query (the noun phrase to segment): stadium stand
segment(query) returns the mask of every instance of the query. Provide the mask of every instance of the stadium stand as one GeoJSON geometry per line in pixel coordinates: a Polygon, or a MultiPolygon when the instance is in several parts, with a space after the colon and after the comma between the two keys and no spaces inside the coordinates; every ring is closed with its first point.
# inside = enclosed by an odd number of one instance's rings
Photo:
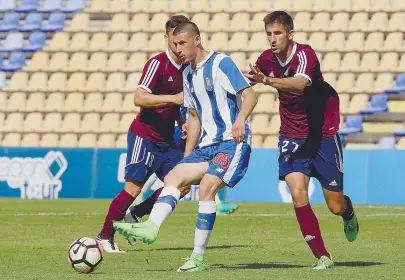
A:
{"type": "MultiPolygon", "coordinates": [[[[295,17],[295,40],[300,43],[309,42],[316,50],[326,79],[340,93],[341,117],[341,133],[347,148],[395,148],[404,148],[405,96],[405,0],[380,0],[226,0],[222,1],[198,0],[0,0],[1,25],[0,70],[0,122],[3,126],[2,145],[46,146],[87,147],[94,145],[101,147],[125,147],[125,131],[140,109],[133,106],[133,95],[143,66],[149,57],[165,49],[163,24],[171,14],[182,13],[187,15],[201,27],[203,44],[208,48],[224,52],[230,55],[243,71],[249,71],[248,62],[254,62],[262,50],[269,46],[261,22],[267,12],[277,9],[287,10],[295,17]],[[23,125],[32,121],[37,125],[31,127],[23,125]]],[[[258,84],[254,89],[261,95],[252,117],[253,147],[277,148],[277,136],[279,123],[277,91],[258,84]]]]}

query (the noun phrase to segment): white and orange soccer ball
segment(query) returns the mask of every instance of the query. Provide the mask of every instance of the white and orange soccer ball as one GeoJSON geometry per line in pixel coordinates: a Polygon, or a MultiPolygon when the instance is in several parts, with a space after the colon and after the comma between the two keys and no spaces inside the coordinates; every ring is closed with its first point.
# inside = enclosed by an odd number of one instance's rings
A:
{"type": "Polygon", "coordinates": [[[68,261],[75,270],[82,273],[90,273],[96,270],[100,265],[103,259],[103,252],[96,240],[91,238],[85,237],[81,237],[73,242],[69,247],[68,252],[68,261]]]}

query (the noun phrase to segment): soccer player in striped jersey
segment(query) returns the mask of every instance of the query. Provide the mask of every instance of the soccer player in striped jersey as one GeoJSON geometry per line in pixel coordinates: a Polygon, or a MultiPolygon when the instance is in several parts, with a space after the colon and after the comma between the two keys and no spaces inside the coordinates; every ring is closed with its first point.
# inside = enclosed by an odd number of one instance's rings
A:
{"type": "Polygon", "coordinates": [[[342,149],[338,133],[340,117],[339,110],[339,98],[336,92],[323,78],[318,60],[314,50],[308,45],[293,42],[293,21],[290,15],[283,11],[275,11],[264,18],[265,31],[272,48],[263,52],[251,68],[251,72],[246,75],[252,81],[270,86],[278,90],[280,103],[280,113],[281,125],[279,133],[279,178],[288,184],[293,200],[296,215],[303,237],[318,260],[312,268],[317,270],[333,268],[334,264],[329,253],[325,248],[318,221],[309,203],[308,188],[310,177],[314,177],[318,179],[322,186],[327,205],[332,213],[342,217],[344,226],[344,232],[348,241],[352,243],[357,237],[359,226],[350,198],[343,194],[343,164],[342,149]]]}
{"type": "MultiPolygon", "coordinates": [[[[183,83],[182,73],[187,65],[183,64],[172,42],[174,28],[180,24],[189,21],[187,17],[179,15],[171,18],[166,24],[166,37],[168,41],[168,46],[167,50],[151,58],[144,67],[140,81],[134,97],[134,104],[141,107],[141,111],[129,127],[127,139],[127,156],[125,170],[125,187],[111,202],[103,227],[96,239],[106,252],[115,253],[121,252],[114,240],[114,233],[113,222],[123,219],[128,208],[139,194],[145,182],[154,172],[162,180],[183,157],[183,152],[176,148],[173,138],[174,134],[175,122],[181,123],[179,109],[184,100],[182,91],[183,83]]],[[[155,201],[149,201],[152,205],[155,201]]]]}
{"type": "Polygon", "coordinates": [[[190,63],[183,73],[184,106],[189,109],[185,157],[164,179],[165,185],[147,221],[143,223],[134,224],[126,223],[114,223],[114,227],[127,238],[139,239],[148,244],[154,243],[157,238],[160,227],[174,209],[179,201],[181,187],[192,184],[199,184],[199,203],[194,242],[194,249],[187,261],[176,271],[185,272],[204,271],[203,258],[216,217],[215,195],[224,186],[233,187],[241,180],[247,171],[251,150],[250,146],[251,134],[250,125],[247,120],[257,102],[257,96],[251,88],[248,81],[240,71],[230,57],[213,51],[206,51],[201,44],[200,31],[193,22],[179,24],[173,32],[173,41],[180,56],[184,62],[190,63]]]}

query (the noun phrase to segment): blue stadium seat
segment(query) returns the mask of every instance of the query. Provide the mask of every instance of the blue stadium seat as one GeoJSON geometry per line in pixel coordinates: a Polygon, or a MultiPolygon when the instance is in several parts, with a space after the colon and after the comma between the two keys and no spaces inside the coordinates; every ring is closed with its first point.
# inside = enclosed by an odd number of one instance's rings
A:
{"type": "Polygon", "coordinates": [[[39,8],[39,0],[22,0],[21,3],[21,5],[15,9],[15,11],[20,12],[26,13],[30,12],[35,11],[39,8]]]}
{"type": "Polygon", "coordinates": [[[4,62],[4,57],[0,52],[0,67],[2,67],[4,62]]]}
{"type": "Polygon", "coordinates": [[[392,88],[386,90],[385,92],[389,94],[398,94],[402,92],[405,92],[405,73],[400,73],[402,74],[398,74],[395,81],[395,86],[392,88]]]}
{"type": "Polygon", "coordinates": [[[85,0],[69,0],[66,6],[67,7],[62,8],[62,11],[65,12],[74,12],[82,10],[84,10],[85,6],[85,0]]]}
{"type": "Polygon", "coordinates": [[[394,132],[394,136],[396,136],[405,137],[405,122],[404,124],[404,128],[402,130],[396,131],[394,132]]]}
{"type": "Polygon", "coordinates": [[[346,119],[344,128],[339,131],[339,134],[344,135],[342,136],[356,133],[359,133],[363,131],[362,122],[362,117],[359,115],[354,115],[352,116],[348,116],[346,119]]]}
{"type": "Polygon", "coordinates": [[[13,72],[22,68],[26,63],[26,57],[24,53],[20,52],[12,52],[9,57],[8,59],[8,63],[4,64],[0,69],[1,70],[7,72],[13,72]]]}
{"type": "Polygon", "coordinates": [[[16,0],[0,0],[0,12],[12,11],[13,10],[16,8],[16,0]]]}
{"type": "Polygon", "coordinates": [[[42,27],[42,31],[47,32],[54,32],[60,30],[61,30],[65,27],[65,23],[66,17],[64,13],[57,12],[59,13],[53,13],[49,16],[47,25],[42,27]]]}
{"type": "Polygon", "coordinates": [[[4,72],[0,72],[0,89],[4,88],[6,84],[6,74],[4,72]]]}
{"type": "Polygon", "coordinates": [[[7,32],[9,31],[18,30],[20,18],[20,15],[17,13],[6,13],[3,18],[2,22],[0,26],[0,32],[7,32]]]}
{"type": "Polygon", "coordinates": [[[0,47],[0,51],[7,52],[7,51],[20,50],[23,46],[23,34],[18,32],[11,32],[7,34],[7,36],[3,42],[2,46],[0,47]]]}
{"type": "Polygon", "coordinates": [[[42,26],[42,14],[36,13],[31,13],[27,15],[24,25],[20,26],[19,31],[24,31],[28,32],[31,31],[40,30],[42,26]]]}
{"type": "Polygon", "coordinates": [[[396,141],[394,137],[383,137],[379,140],[378,144],[378,148],[381,149],[395,149],[396,143],[396,141]]]}
{"type": "Polygon", "coordinates": [[[22,48],[24,49],[21,49],[25,52],[33,52],[38,50],[42,48],[46,43],[46,34],[42,32],[35,32],[31,33],[28,39],[28,45],[22,48]]]}
{"type": "Polygon", "coordinates": [[[369,104],[368,108],[360,110],[360,113],[363,114],[369,114],[369,115],[377,113],[386,112],[388,111],[388,99],[387,95],[383,94],[378,94],[380,95],[376,95],[372,96],[371,100],[369,104]]]}
{"type": "Polygon", "coordinates": [[[40,12],[47,12],[60,11],[62,7],[62,1],[60,0],[46,0],[44,3],[43,7],[38,9],[37,11],[40,12]]]}

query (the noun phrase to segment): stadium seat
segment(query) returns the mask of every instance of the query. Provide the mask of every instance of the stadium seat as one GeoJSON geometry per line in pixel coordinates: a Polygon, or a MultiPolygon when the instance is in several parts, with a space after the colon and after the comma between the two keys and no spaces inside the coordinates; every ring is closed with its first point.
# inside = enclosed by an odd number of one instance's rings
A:
{"type": "Polygon", "coordinates": [[[127,92],[134,92],[138,86],[139,81],[141,76],[141,73],[132,73],[128,75],[127,80],[125,84],[124,90],[120,90],[122,91],[127,92]]]}
{"type": "MultiPolygon", "coordinates": [[[[3,127],[4,125],[5,114],[4,113],[0,113],[0,127],[3,127]]],[[[5,107],[5,103],[4,102],[1,106],[0,104],[0,108],[4,105],[5,107]]],[[[1,144],[1,136],[0,138],[0,146],[1,144]]],[[[3,95],[5,95],[4,92],[3,95]]],[[[1,96],[0,98],[1,100],[1,96]]]]}
{"type": "Polygon", "coordinates": [[[86,99],[84,103],[83,110],[83,112],[97,112],[102,106],[103,101],[103,97],[101,93],[99,92],[93,92],[86,95],[86,99]]]}
{"type": "Polygon", "coordinates": [[[260,94],[257,105],[256,106],[254,109],[254,113],[268,113],[272,112],[270,110],[273,106],[274,108],[274,95],[272,94],[260,94]]]}
{"type": "Polygon", "coordinates": [[[118,53],[113,53],[109,58],[107,64],[107,68],[106,70],[110,72],[114,72],[123,71],[126,67],[127,60],[127,56],[126,53],[116,52],[118,53]]]}
{"type": "MultiPolygon", "coordinates": [[[[7,109],[7,93],[5,92],[0,92],[0,112],[5,112],[7,109]]],[[[0,113],[0,127],[2,127],[4,120],[4,114],[2,113],[0,113]]]]}
{"type": "Polygon", "coordinates": [[[119,123],[117,132],[122,133],[126,133],[132,122],[136,117],[136,114],[132,113],[127,113],[122,115],[119,123]]]}
{"type": "Polygon", "coordinates": [[[134,106],[134,95],[133,93],[129,93],[124,95],[122,105],[119,109],[118,107],[118,112],[139,112],[139,108],[134,106]]]}
{"type": "Polygon", "coordinates": [[[391,135],[395,133],[395,131],[401,130],[403,128],[403,124],[402,123],[390,122],[383,122],[379,123],[371,122],[364,122],[363,125],[363,129],[364,133],[371,134],[391,134],[391,135]]]}
{"type": "Polygon", "coordinates": [[[393,76],[391,73],[382,73],[378,75],[376,80],[375,80],[374,84],[371,89],[372,93],[383,93],[390,85],[391,87],[394,81],[393,76]]]}
{"type": "Polygon", "coordinates": [[[14,11],[16,7],[16,0],[0,0],[0,12],[14,11]]]}
{"type": "Polygon", "coordinates": [[[125,51],[132,52],[143,51],[147,51],[148,49],[148,37],[146,33],[136,33],[132,35],[132,36],[125,51]]]}
{"type": "MultiPolygon", "coordinates": [[[[405,150],[405,137],[404,137],[400,138],[396,146],[397,149],[405,150]]],[[[405,136],[405,134],[403,135],[405,136]]]]}
{"type": "Polygon", "coordinates": [[[85,148],[94,148],[96,145],[97,138],[95,134],[89,133],[84,133],[86,134],[81,135],[78,142],[78,147],[85,148]]]}
{"type": "Polygon", "coordinates": [[[3,17],[2,21],[0,25],[0,32],[5,32],[14,31],[18,30],[19,26],[20,19],[20,15],[18,13],[12,12],[10,13],[5,13],[3,17]]]}
{"type": "Polygon", "coordinates": [[[47,13],[56,11],[60,11],[62,7],[62,0],[45,0],[42,7],[38,8],[37,11],[40,12],[47,13]]]}
{"type": "Polygon", "coordinates": [[[236,32],[244,31],[246,32],[250,31],[249,25],[250,21],[250,17],[248,13],[236,13],[238,14],[234,14],[227,29],[229,30],[227,31],[236,32]]]}
{"type": "Polygon", "coordinates": [[[231,0],[230,5],[226,10],[228,12],[236,13],[243,12],[247,12],[251,10],[250,1],[240,0],[231,0]]]}
{"type": "Polygon", "coordinates": [[[138,0],[136,1],[131,1],[130,7],[129,10],[130,13],[136,13],[134,14],[141,12],[148,12],[149,10],[149,0],[138,0]]]}
{"type": "Polygon", "coordinates": [[[111,26],[107,27],[105,30],[111,31],[114,32],[121,32],[126,31],[129,27],[130,26],[129,21],[129,15],[124,13],[120,13],[120,14],[114,14],[111,22],[111,26]]]}
{"type": "Polygon", "coordinates": [[[3,64],[3,65],[0,69],[1,70],[5,72],[13,72],[22,68],[26,63],[26,56],[24,53],[20,52],[11,52],[10,56],[8,58],[8,62],[3,64]]]}
{"type": "Polygon", "coordinates": [[[263,146],[263,137],[260,135],[252,135],[252,142],[251,146],[254,148],[262,148],[263,146]]]}
{"type": "Polygon", "coordinates": [[[98,0],[96,1],[91,1],[91,3],[90,7],[86,8],[85,11],[87,13],[105,13],[108,11],[109,7],[109,0],[98,0]]]}
{"type": "Polygon", "coordinates": [[[9,98],[7,103],[7,107],[5,109],[6,112],[18,112],[25,111],[26,98],[26,94],[21,92],[18,92],[11,94],[9,98]]]}
{"type": "Polygon", "coordinates": [[[11,147],[19,147],[21,143],[21,135],[18,133],[6,133],[2,141],[2,146],[11,147]]]}
{"type": "Polygon", "coordinates": [[[387,27],[386,25],[386,30],[391,32],[395,31],[399,31],[403,30],[402,27],[405,26],[405,12],[403,11],[404,12],[400,12],[392,14],[389,20],[388,25],[387,27]]]}
{"type": "MultiPolygon", "coordinates": [[[[370,21],[369,19],[368,27],[368,31],[386,31],[388,23],[388,14],[384,12],[377,12],[373,14],[372,15],[370,21]]],[[[384,2],[382,1],[372,1],[375,2],[384,2]]]]}
{"type": "Polygon", "coordinates": [[[105,51],[107,48],[109,44],[108,34],[106,33],[95,33],[91,38],[89,45],[87,47],[87,42],[86,45],[86,50],[89,50],[93,52],[101,51],[105,51]]]}
{"type": "Polygon", "coordinates": [[[74,15],[72,20],[70,24],[65,29],[65,31],[72,32],[76,32],[87,31],[89,28],[90,19],[89,14],[83,13],[79,13],[74,15]]]}
{"type": "Polygon", "coordinates": [[[308,39],[308,43],[315,49],[321,51],[325,50],[326,44],[326,33],[322,32],[313,32],[308,39]]]}
{"type": "Polygon", "coordinates": [[[9,32],[4,40],[0,49],[1,52],[7,52],[16,50],[20,50],[23,46],[23,33],[17,32],[9,32]]]}
{"type": "Polygon", "coordinates": [[[4,72],[0,72],[0,89],[3,89],[6,85],[7,81],[6,83],[6,74],[4,72]]]}
{"type": "Polygon", "coordinates": [[[249,40],[247,32],[236,32],[234,33],[233,33],[229,41],[228,42],[227,51],[244,51],[246,48],[248,44],[248,40],[249,40]]]}
{"type": "Polygon", "coordinates": [[[40,139],[39,134],[35,133],[25,133],[27,134],[23,134],[22,137],[20,144],[21,147],[35,147],[39,146],[39,143],[40,139]]]}
{"type": "Polygon", "coordinates": [[[58,145],[60,147],[77,147],[77,143],[78,141],[77,136],[76,134],[68,133],[69,134],[64,134],[60,137],[58,145]]]}
{"type": "Polygon", "coordinates": [[[54,92],[49,94],[45,104],[44,112],[50,112],[63,111],[65,98],[63,94],[58,92],[54,92]]]}
{"type": "Polygon", "coordinates": [[[388,102],[388,111],[394,113],[405,113],[405,101],[401,100],[393,100],[388,102]]]}
{"type": "Polygon", "coordinates": [[[67,85],[67,91],[85,91],[86,79],[86,75],[83,73],[73,73],[69,78],[67,85]]]}
{"type": "Polygon", "coordinates": [[[67,69],[69,58],[67,53],[61,52],[56,52],[58,53],[54,53],[50,59],[48,68],[47,69],[47,70],[55,72],[58,71],[66,71],[67,69]]]}
{"type": "Polygon", "coordinates": [[[119,134],[116,140],[115,147],[118,148],[126,148],[127,146],[127,134],[119,134]]]}
{"type": "Polygon", "coordinates": [[[67,95],[66,100],[64,103],[64,106],[63,111],[68,112],[82,112],[84,107],[84,96],[83,94],[78,92],[74,92],[67,95]]]}
{"type": "Polygon", "coordinates": [[[149,28],[148,26],[147,31],[152,32],[161,32],[165,31],[162,23],[165,23],[168,19],[169,21],[169,15],[165,13],[157,13],[153,15],[149,23],[149,28]]]}
{"type": "Polygon", "coordinates": [[[111,92],[113,93],[108,93],[105,97],[103,104],[100,110],[102,112],[107,112],[105,113],[112,112],[119,112],[122,105],[122,98],[120,93],[116,92],[111,92]]]}
{"type": "Polygon", "coordinates": [[[381,149],[395,149],[395,142],[396,142],[394,137],[383,137],[379,140],[378,144],[378,148],[381,149]]]}
{"type": "Polygon", "coordinates": [[[39,143],[39,146],[42,147],[57,147],[58,145],[58,135],[53,133],[48,133],[43,135],[39,143]]]}
{"type": "Polygon", "coordinates": [[[349,143],[344,147],[347,149],[354,149],[358,150],[362,149],[369,150],[376,149],[379,147],[375,144],[369,143],[349,143]]]}
{"type": "Polygon", "coordinates": [[[47,32],[55,32],[64,29],[65,25],[66,17],[64,13],[53,13],[49,16],[47,25],[46,25],[42,27],[42,31],[47,32]]]}
{"type": "MultiPolygon", "coordinates": [[[[223,12],[227,12],[230,10],[231,4],[231,0],[223,0],[219,1],[213,1],[212,0],[211,5],[208,6],[208,12],[215,14],[223,12]]],[[[199,1],[201,0],[197,0],[199,1]]]]}
{"type": "Polygon", "coordinates": [[[405,122],[403,127],[398,129],[395,131],[394,130],[394,134],[393,132],[394,136],[404,137],[403,139],[405,139],[405,138],[405,122]]]}
{"type": "Polygon", "coordinates": [[[52,38],[51,42],[47,45],[44,48],[45,51],[58,51],[67,50],[69,45],[69,35],[66,33],[56,33],[52,38]]]}
{"type": "Polygon", "coordinates": [[[34,130],[36,131],[41,132],[52,132],[60,130],[62,122],[62,115],[59,113],[50,113],[45,115],[42,123],[42,127],[38,127],[34,130]]]}
{"type": "MultiPolygon", "coordinates": [[[[335,33],[331,33],[328,39],[324,48],[325,49],[321,49],[322,45],[319,45],[320,49],[320,50],[329,51],[327,52],[336,51],[340,51],[344,48],[345,44],[345,36],[343,32],[333,32],[335,33]]],[[[312,38],[312,40],[321,40],[320,44],[324,39],[325,35],[322,35],[326,33],[322,33],[318,35],[320,39],[316,38],[312,38]]]]}
{"type": "Polygon", "coordinates": [[[79,113],[69,113],[65,115],[61,126],[57,131],[58,132],[77,132],[81,122],[81,117],[79,113]]]}
{"type": "Polygon", "coordinates": [[[267,134],[268,132],[269,118],[268,114],[254,114],[252,118],[251,125],[253,134],[267,134]]]}
{"type": "Polygon", "coordinates": [[[17,12],[21,12],[25,13],[37,10],[39,7],[39,0],[21,0],[20,5],[20,6],[15,8],[16,13],[17,12]]]}
{"type": "Polygon", "coordinates": [[[379,58],[379,56],[377,52],[371,52],[369,53],[365,53],[362,58],[359,67],[355,70],[362,72],[374,72],[378,70],[379,58]]]}
{"type": "Polygon", "coordinates": [[[129,25],[129,31],[134,32],[143,32],[149,28],[149,18],[148,14],[144,13],[138,13],[134,15],[133,16],[129,25]]]}
{"type": "Polygon", "coordinates": [[[151,37],[149,41],[149,45],[148,50],[154,52],[160,52],[164,50],[166,45],[164,34],[165,33],[154,33],[151,37]]]}
{"type": "Polygon", "coordinates": [[[328,28],[330,24],[330,14],[325,12],[319,12],[315,14],[310,23],[310,30],[313,31],[328,31],[328,28]]]}
{"type": "Polygon", "coordinates": [[[388,100],[387,95],[383,94],[378,94],[380,95],[376,95],[372,96],[368,107],[360,111],[361,114],[373,114],[377,113],[386,112],[388,111],[388,100]]]}
{"type": "MultiPolygon", "coordinates": [[[[255,32],[257,33],[253,33],[248,44],[246,51],[253,51],[251,52],[258,51],[263,51],[263,49],[267,49],[269,47],[269,43],[267,39],[267,38],[263,32],[255,32]]],[[[213,39],[211,37],[211,43],[213,39]]]]}
{"type": "Polygon", "coordinates": [[[127,0],[112,0],[110,4],[110,6],[107,10],[107,12],[115,14],[116,13],[127,12],[129,8],[129,1],[127,0]]]}
{"type": "Polygon", "coordinates": [[[80,52],[77,52],[73,53],[68,63],[68,67],[64,66],[65,71],[75,72],[84,71],[88,70],[88,57],[87,53],[80,52]]]}
{"type": "Polygon", "coordinates": [[[22,129],[24,122],[24,117],[22,113],[11,113],[7,115],[7,117],[4,122],[4,127],[3,125],[2,131],[7,132],[14,132],[19,131],[22,129]]]}
{"type": "Polygon", "coordinates": [[[111,73],[108,77],[105,86],[105,90],[109,92],[115,91],[119,91],[125,83],[125,76],[123,73],[117,72],[115,73],[111,73]]]}
{"type": "Polygon", "coordinates": [[[149,9],[148,9],[150,13],[168,12],[170,8],[169,1],[170,0],[154,0],[150,2],[149,9]]]}
{"type": "Polygon", "coordinates": [[[394,51],[403,52],[405,49],[403,39],[403,32],[392,32],[394,33],[389,33],[386,38],[384,44],[384,51],[394,51]]]}
{"type": "Polygon", "coordinates": [[[358,1],[352,1],[352,5],[351,9],[352,11],[357,13],[360,12],[369,12],[371,9],[371,0],[362,0],[358,1]]]}
{"type": "Polygon", "coordinates": [[[395,86],[392,88],[388,88],[384,91],[387,93],[390,94],[397,94],[402,92],[405,91],[405,73],[401,73],[396,76],[395,82],[395,86]]]}
{"type": "Polygon", "coordinates": [[[90,74],[86,83],[86,86],[85,91],[91,92],[94,91],[104,91],[105,85],[105,74],[103,73],[99,73],[95,72],[97,73],[92,73],[90,74]]]}
{"type": "Polygon", "coordinates": [[[172,0],[171,5],[169,11],[173,13],[181,13],[188,12],[189,10],[189,1],[187,0],[172,0]]]}
{"type": "Polygon", "coordinates": [[[37,131],[37,128],[41,128],[42,126],[43,117],[41,113],[35,112],[31,113],[28,113],[24,121],[23,130],[25,132],[32,132],[37,131]]]}
{"type": "Polygon", "coordinates": [[[42,14],[38,13],[29,13],[26,18],[24,24],[20,26],[18,30],[22,32],[28,32],[36,30],[41,30],[42,24],[42,14]]]}
{"type": "Polygon", "coordinates": [[[67,5],[63,8],[60,10],[63,12],[69,13],[76,12],[84,10],[85,6],[85,0],[68,0],[67,5]]]}
{"type": "Polygon", "coordinates": [[[274,149],[278,147],[278,137],[273,135],[269,136],[267,136],[264,141],[263,144],[263,148],[270,148],[274,149]]]}
{"type": "Polygon", "coordinates": [[[354,72],[358,71],[358,69],[360,62],[360,54],[356,52],[351,52],[345,54],[341,62],[341,64],[339,70],[342,72],[354,72]]]}
{"type": "Polygon", "coordinates": [[[363,131],[363,126],[362,117],[359,115],[353,115],[347,117],[345,123],[344,128],[339,131],[339,134],[343,135],[347,135],[357,133],[359,133],[363,131]]]}
{"type": "Polygon", "coordinates": [[[388,72],[392,70],[393,69],[398,69],[398,64],[399,60],[398,53],[394,52],[389,52],[387,53],[383,53],[380,61],[377,70],[381,72],[388,72]]]}
{"type": "Polygon", "coordinates": [[[98,139],[96,144],[98,148],[111,148],[115,147],[115,143],[116,143],[115,139],[115,135],[113,134],[101,134],[98,139]]]}
{"type": "Polygon", "coordinates": [[[107,113],[103,115],[103,116],[100,123],[100,128],[99,132],[116,132],[120,120],[119,115],[120,114],[114,113],[107,113]]]}
{"type": "Polygon", "coordinates": [[[361,13],[355,13],[352,17],[346,31],[354,32],[357,31],[367,31],[368,29],[368,14],[363,12],[361,13]]]}
{"type": "Polygon", "coordinates": [[[365,36],[363,32],[352,32],[354,33],[350,33],[346,41],[346,43],[344,49],[346,51],[360,51],[363,49],[364,43],[364,36],[365,36]]]}
{"type": "Polygon", "coordinates": [[[209,29],[210,32],[226,31],[229,27],[229,23],[230,17],[228,13],[216,13],[218,14],[214,14],[210,22],[209,29]]]}
{"type": "MultiPolygon", "coordinates": [[[[72,37],[69,48],[70,51],[85,51],[89,50],[92,51],[96,51],[99,49],[94,49],[92,48],[93,44],[94,44],[93,39],[97,34],[92,37],[92,41],[90,45],[90,47],[88,42],[89,40],[89,34],[80,32],[81,33],[75,33],[72,37]]],[[[103,47],[102,45],[99,47],[103,47]]]]}
{"type": "Polygon", "coordinates": [[[128,34],[126,33],[117,33],[113,34],[108,46],[105,50],[110,52],[114,52],[121,51],[126,48],[127,48],[128,44],[128,34]]]}
{"type": "Polygon", "coordinates": [[[83,116],[83,119],[81,125],[79,129],[79,132],[98,132],[99,130],[100,117],[98,113],[88,113],[83,116]]]}
{"type": "MultiPolygon", "coordinates": [[[[13,91],[26,90],[28,85],[28,74],[23,72],[18,72],[13,74],[11,78],[7,87],[7,91],[13,91]]],[[[1,72],[2,73],[4,74],[5,73],[1,72]]],[[[5,79],[5,74],[4,76],[5,79]]]]}
{"type": "Polygon", "coordinates": [[[0,55],[0,68],[3,67],[4,63],[4,57],[1,53],[0,55]]]}
{"type": "MultiPolygon", "coordinates": [[[[253,15],[253,16],[250,23],[249,31],[254,32],[262,31],[263,33],[264,28],[264,24],[263,20],[266,15],[266,13],[262,12],[258,12],[253,15]]],[[[258,1],[253,1],[256,2],[258,1]]]]}
{"type": "Polygon", "coordinates": [[[64,91],[66,87],[67,83],[67,74],[65,73],[61,73],[55,72],[57,73],[52,73],[49,79],[47,87],[45,83],[45,88],[38,90],[51,91],[49,92],[60,91],[64,91]]]}
{"type": "Polygon", "coordinates": [[[86,70],[87,71],[91,72],[104,71],[107,69],[107,54],[103,52],[97,52],[92,54],[88,62],[86,70]]]}
{"type": "Polygon", "coordinates": [[[362,51],[379,51],[383,49],[384,39],[384,34],[381,32],[371,32],[367,37],[364,43],[364,45],[362,49],[362,51]]]}
{"type": "Polygon", "coordinates": [[[301,9],[301,8],[299,5],[302,3],[295,3],[299,7],[291,7],[293,6],[291,2],[290,1],[280,0],[274,0],[273,3],[273,10],[286,11],[296,11],[294,12],[302,11],[306,11],[305,9],[301,9]]]}
{"type": "MultiPolygon", "coordinates": [[[[345,31],[349,28],[348,27],[350,21],[349,18],[349,14],[345,12],[341,12],[334,14],[329,24],[326,28],[327,31],[345,31]]],[[[324,2],[322,1],[316,1],[319,2],[324,2]]]]}
{"type": "Polygon", "coordinates": [[[347,114],[350,106],[350,98],[348,94],[339,94],[340,109],[340,113],[343,114],[347,114]]]}
{"type": "Polygon", "coordinates": [[[249,67],[246,67],[246,56],[244,52],[234,52],[230,54],[230,56],[232,59],[241,70],[242,71],[247,71],[251,69],[246,69],[249,67]]]}
{"type": "Polygon", "coordinates": [[[29,112],[33,112],[37,111],[39,112],[43,112],[45,108],[45,97],[44,93],[30,93],[26,102],[26,106],[25,111],[29,112]]]}
{"type": "Polygon", "coordinates": [[[46,34],[42,32],[32,32],[29,37],[28,40],[28,44],[22,48],[22,51],[27,52],[33,52],[37,51],[41,49],[45,46],[46,42],[46,34]]]}
{"type": "Polygon", "coordinates": [[[354,94],[350,102],[350,106],[348,112],[346,113],[351,114],[359,114],[361,110],[367,107],[369,102],[369,95],[367,94],[354,94]]]}
{"type": "Polygon", "coordinates": [[[339,76],[337,82],[337,86],[336,88],[337,92],[342,93],[349,93],[353,92],[355,85],[354,87],[355,81],[355,77],[353,73],[344,73],[340,75],[339,76]]]}
{"type": "Polygon", "coordinates": [[[326,72],[335,71],[341,71],[340,67],[341,59],[341,54],[338,52],[328,52],[323,59],[322,67],[322,71],[326,72]]]}
{"type": "Polygon", "coordinates": [[[143,70],[143,67],[147,60],[147,58],[146,53],[137,53],[135,52],[130,56],[126,66],[119,69],[129,72],[139,72],[143,70]]]}
{"type": "MultiPolygon", "coordinates": [[[[301,31],[307,31],[311,30],[311,14],[307,12],[297,12],[294,18],[294,30],[301,31]]],[[[262,25],[262,30],[264,25],[263,20],[262,19],[261,21],[262,25]]]]}
{"type": "Polygon", "coordinates": [[[357,78],[355,85],[351,90],[350,92],[355,93],[373,93],[373,92],[375,89],[371,86],[369,86],[374,84],[374,75],[370,73],[361,73],[357,78]]]}

